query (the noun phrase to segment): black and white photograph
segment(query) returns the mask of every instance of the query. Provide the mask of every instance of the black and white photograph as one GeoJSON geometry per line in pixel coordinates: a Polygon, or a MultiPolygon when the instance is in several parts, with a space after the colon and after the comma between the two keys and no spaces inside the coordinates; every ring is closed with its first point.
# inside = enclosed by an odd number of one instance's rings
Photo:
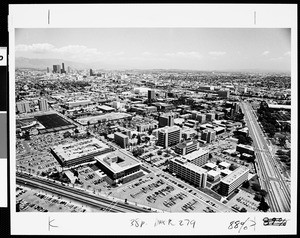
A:
{"type": "MultiPolygon", "coordinates": [[[[249,232],[257,227],[286,226],[290,221],[283,214],[293,214],[296,208],[292,206],[292,193],[295,194],[297,164],[292,132],[294,127],[293,121],[295,96],[292,89],[294,66],[292,55],[294,50],[293,29],[287,26],[273,27],[256,27],[150,26],[94,27],[15,27],[13,31],[13,82],[12,96],[14,101],[10,102],[12,147],[11,164],[15,187],[11,188],[12,205],[15,215],[45,214],[65,217],[79,216],[124,217],[116,214],[127,213],[130,217],[127,227],[150,226],[148,222],[135,218],[137,213],[162,218],[153,220],[152,227],[183,227],[193,229],[206,217],[228,216],[233,218],[227,222],[226,229],[249,232]],[[167,220],[168,214],[180,217],[167,220]]],[[[50,10],[48,10],[48,25],[50,20],[50,10]]]]}

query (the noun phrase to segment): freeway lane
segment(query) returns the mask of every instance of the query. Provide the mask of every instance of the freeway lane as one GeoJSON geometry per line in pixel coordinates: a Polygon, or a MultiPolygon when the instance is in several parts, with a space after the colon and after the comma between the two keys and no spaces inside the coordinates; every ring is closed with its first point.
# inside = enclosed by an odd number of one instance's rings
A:
{"type": "Polygon", "coordinates": [[[112,200],[94,195],[66,186],[61,185],[54,182],[24,174],[17,173],[16,180],[17,178],[17,182],[32,186],[61,195],[67,197],[77,200],[81,202],[85,203],[105,209],[105,211],[114,212],[152,212],[148,210],[140,207],[138,207],[128,204],[122,203],[112,200]]]}
{"type": "Polygon", "coordinates": [[[274,212],[286,212],[290,211],[290,191],[288,186],[283,178],[281,174],[278,170],[275,159],[270,152],[262,131],[259,125],[250,105],[245,102],[241,103],[241,107],[244,113],[246,122],[248,126],[253,141],[257,159],[256,162],[258,166],[258,172],[262,188],[269,192],[268,201],[270,206],[270,210],[274,212]]]}

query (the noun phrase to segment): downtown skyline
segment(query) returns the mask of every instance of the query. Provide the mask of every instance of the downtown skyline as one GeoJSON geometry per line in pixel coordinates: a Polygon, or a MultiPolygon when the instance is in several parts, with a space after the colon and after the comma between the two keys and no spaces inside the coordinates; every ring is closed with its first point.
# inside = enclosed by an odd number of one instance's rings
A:
{"type": "Polygon", "coordinates": [[[236,71],[251,70],[276,72],[281,71],[290,72],[291,64],[291,31],[287,28],[270,28],[266,29],[254,28],[128,28],[72,29],[16,29],[15,46],[15,56],[33,59],[59,59],[77,62],[93,66],[101,64],[109,68],[119,69],[168,69],[222,71],[236,71]]]}

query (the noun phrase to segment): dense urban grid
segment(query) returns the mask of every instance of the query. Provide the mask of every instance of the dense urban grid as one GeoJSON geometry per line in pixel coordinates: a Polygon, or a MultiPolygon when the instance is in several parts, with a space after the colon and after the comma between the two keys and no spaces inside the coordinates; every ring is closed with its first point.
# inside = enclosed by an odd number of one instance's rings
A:
{"type": "Polygon", "coordinates": [[[213,72],[181,70],[99,70],[91,69],[81,70],[72,68],[60,61],[44,70],[17,68],[15,72],[16,106],[16,177],[17,187],[16,210],[24,212],[193,212],[199,213],[232,212],[289,212],[291,208],[290,182],[291,150],[291,79],[289,74],[277,73],[231,72],[213,72]]]}

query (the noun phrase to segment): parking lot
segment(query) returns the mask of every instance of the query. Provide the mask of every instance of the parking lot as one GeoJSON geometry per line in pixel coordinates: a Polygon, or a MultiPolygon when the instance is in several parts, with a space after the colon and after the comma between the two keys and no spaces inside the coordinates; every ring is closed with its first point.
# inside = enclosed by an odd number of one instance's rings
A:
{"type": "Polygon", "coordinates": [[[254,200],[254,195],[251,194],[245,191],[240,189],[238,193],[227,203],[228,206],[233,208],[236,210],[240,210],[243,208],[247,210],[247,212],[259,212],[258,210],[259,202],[254,200]]]}
{"type": "Polygon", "coordinates": [[[36,189],[31,188],[22,186],[17,184],[16,189],[16,202],[19,203],[19,207],[21,212],[101,212],[101,210],[95,207],[88,206],[77,201],[54,194],[36,189]]]}
{"type": "Polygon", "coordinates": [[[76,169],[78,172],[78,177],[79,179],[82,183],[81,187],[85,189],[93,191],[96,193],[105,193],[109,191],[110,191],[111,187],[102,177],[107,176],[100,170],[93,170],[91,166],[87,165],[82,165],[84,166],[80,166],[76,169]]]}
{"type": "Polygon", "coordinates": [[[207,211],[207,205],[202,201],[188,192],[176,186],[167,180],[161,177],[158,177],[152,174],[148,174],[150,175],[144,177],[137,181],[122,186],[112,191],[111,196],[112,196],[129,201],[130,202],[137,203],[143,205],[150,206],[157,209],[168,212],[203,212],[207,211]]]}

